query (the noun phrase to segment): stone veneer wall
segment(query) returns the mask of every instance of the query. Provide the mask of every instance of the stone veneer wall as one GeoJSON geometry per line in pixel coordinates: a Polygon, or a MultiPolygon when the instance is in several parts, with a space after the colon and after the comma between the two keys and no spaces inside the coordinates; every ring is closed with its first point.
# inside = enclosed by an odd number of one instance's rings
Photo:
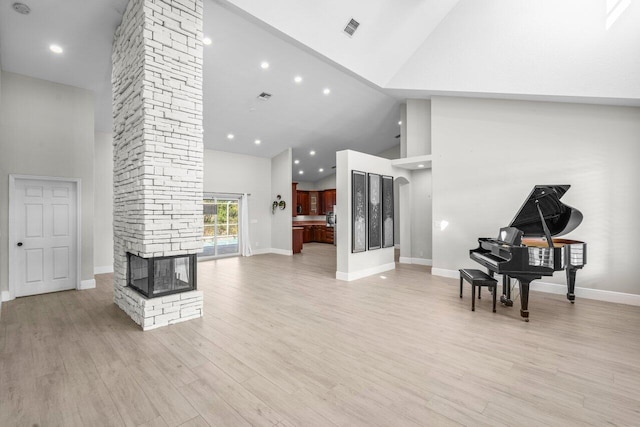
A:
{"type": "Polygon", "coordinates": [[[202,111],[202,27],[203,7],[202,0],[130,0],[114,39],[112,55],[112,75],[114,140],[114,302],[146,330],[202,315],[202,292],[196,291],[148,300],[126,286],[127,251],[144,258],[197,253],[202,250],[203,217],[202,213],[203,168],[202,111]]]}

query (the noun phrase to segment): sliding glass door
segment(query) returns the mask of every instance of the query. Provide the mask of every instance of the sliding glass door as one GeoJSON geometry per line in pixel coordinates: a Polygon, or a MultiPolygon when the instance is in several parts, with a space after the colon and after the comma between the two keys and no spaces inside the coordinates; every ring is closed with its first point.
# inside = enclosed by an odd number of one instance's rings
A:
{"type": "Polygon", "coordinates": [[[239,239],[240,233],[240,196],[234,196],[211,194],[206,194],[203,201],[204,219],[203,251],[199,256],[212,257],[240,255],[240,243],[239,239]]]}

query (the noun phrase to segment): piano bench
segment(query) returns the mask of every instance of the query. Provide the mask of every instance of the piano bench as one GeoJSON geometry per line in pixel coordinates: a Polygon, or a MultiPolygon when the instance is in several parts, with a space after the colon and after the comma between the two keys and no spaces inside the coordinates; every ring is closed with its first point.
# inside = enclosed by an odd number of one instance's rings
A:
{"type": "Polygon", "coordinates": [[[476,285],[478,288],[478,299],[481,299],[481,287],[485,286],[492,290],[493,298],[493,312],[496,313],[497,280],[480,270],[474,269],[460,269],[460,299],[463,295],[463,279],[470,283],[472,287],[472,311],[475,311],[475,293],[476,285]]]}

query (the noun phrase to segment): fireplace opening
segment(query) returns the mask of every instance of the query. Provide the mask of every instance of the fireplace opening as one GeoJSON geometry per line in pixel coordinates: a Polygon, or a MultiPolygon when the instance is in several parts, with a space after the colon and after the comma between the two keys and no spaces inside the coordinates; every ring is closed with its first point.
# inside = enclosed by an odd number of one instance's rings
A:
{"type": "Polygon", "coordinates": [[[148,298],[153,298],[197,289],[196,282],[196,254],[164,257],[143,258],[131,253],[127,253],[128,266],[127,285],[148,298]]]}

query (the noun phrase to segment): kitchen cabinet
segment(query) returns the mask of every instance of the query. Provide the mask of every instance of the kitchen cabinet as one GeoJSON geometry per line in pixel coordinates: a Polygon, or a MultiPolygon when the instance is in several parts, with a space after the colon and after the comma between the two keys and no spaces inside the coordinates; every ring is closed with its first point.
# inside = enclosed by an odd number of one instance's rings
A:
{"type": "Polygon", "coordinates": [[[308,225],[309,226],[304,226],[303,235],[303,243],[308,243],[313,241],[312,238],[313,238],[312,233],[312,226],[308,225]]]}
{"type": "Polygon", "coordinates": [[[325,227],[325,238],[324,242],[326,243],[333,244],[334,242],[334,228],[332,227],[325,227]]]}
{"type": "Polygon", "coordinates": [[[292,248],[294,255],[295,253],[299,253],[302,251],[303,245],[303,236],[304,228],[302,227],[293,227],[292,230],[292,248]]]}
{"type": "Polygon", "coordinates": [[[297,206],[300,206],[300,210],[298,211],[298,215],[309,215],[309,192],[307,191],[299,191],[298,189],[297,194],[297,206]]]}
{"type": "Polygon", "coordinates": [[[313,242],[333,244],[334,238],[334,227],[327,227],[324,225],[305,225],[300,227],[302,230],[302,243],[308,243],[313,242]]]}
{"type": "Polygon", "coordinates": [[[293,182],[295,183],[292,183],[292,201],[291,203],[292,217],[296,217],[297,215],[297,183],[293,182]]]}
{"type": "Polygon", "coordinates": [[[333,210],[333,207],[336,203],[336,190],[334,189],[327,189],[322,192],[323,194],[323,202],[325,214],[333,210]]]}
{"type": "Polygon", "coordinates": [[[308,192],[309,196],[309,215],[319,215],[320,213],[320,200],[318,195],[318,191],[310,191],[308,192]]]}
{"type": "Polygon", "coordinates": [[[326,228],[325,226],[315,225],[317,226],[312,226],[313,230],[313,236],[312,238],[314,242],[316,242],[325,243],[326,237],[326,228]]]}

